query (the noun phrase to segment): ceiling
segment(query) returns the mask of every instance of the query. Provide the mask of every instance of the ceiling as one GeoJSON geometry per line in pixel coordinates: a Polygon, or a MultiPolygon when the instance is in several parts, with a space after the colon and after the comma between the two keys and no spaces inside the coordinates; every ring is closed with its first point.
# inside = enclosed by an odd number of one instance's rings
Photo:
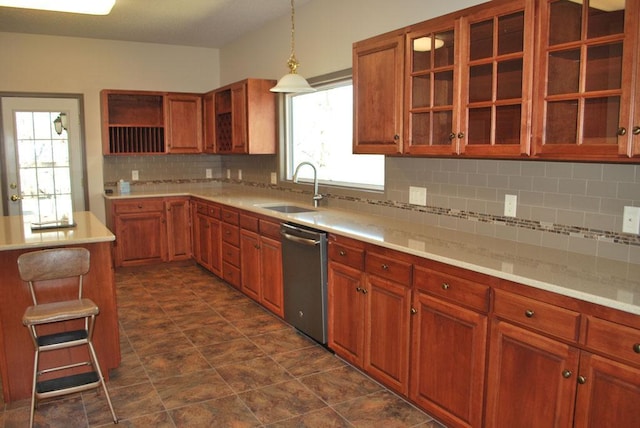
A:
{"type": "MultiPolygon", "coordinates": [[[[172,0],[118,0],[108,16],[95,16],[4,7],[0,7],[0,31],[116,40],[215,48],[219,48],[245,34],[261,27],[269,21],[282,16],[289,16],[291,4],[289,0],[190,0],[186,1],[172,0]]],[[[296,8],[312,0],[295,0],[296,8]]]]}

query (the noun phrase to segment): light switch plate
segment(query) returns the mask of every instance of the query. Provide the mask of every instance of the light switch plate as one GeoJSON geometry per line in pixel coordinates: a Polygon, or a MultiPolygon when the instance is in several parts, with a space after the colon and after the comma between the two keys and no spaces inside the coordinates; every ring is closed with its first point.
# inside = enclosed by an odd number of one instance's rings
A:
{"type": "Polygon", "coordinates": [[[238,169],[238,180],[240,180],[241,182],[242,178],[242,170],[240,169],[238,169]]]}
{"type": "Polygon", "coordinates": [[[409,203],[411,204],[425,206],[428,204],[426,202],[427,198],[427,189],[423,187],[418,187],[410,186],[409,191],[409,203]]]}
{"type": "Polygon", "coordinates": [[[623,214],[623,222],[622,231],[625,233],[640,234],[640,207],[625,206],[623,214]]]}
{"type": "Polygon", "coordinates": [[[270,183],[273,185],[277,184],[277,173],[275,172],[271,172],[270,175],[270,183]]]}
{"type": "Polygon", "coordinates": [[[138,181],[139,179],[139,171],[137,170],[132,170],[132,180],[134,181],[138,181]]]}
{"type": "Polygon", "coordinates": [[[228,169],[226,171],[226,177],[227,179],[231,179],[231,171],[232,170],[228,169]]]}
{"type": "Polygon", "coordinates": [[[206,178],[212,178],[212,169],[210,168],[206,168],[205,170],[205,174],[206,178]]]}
{"type": "Polygon", "coordinates": [[[514,217],[516,216],[517,206],[517,195],[512,195],[506,194],[505,197],[504,212],[504,216],[509,217],[514,217]]]}

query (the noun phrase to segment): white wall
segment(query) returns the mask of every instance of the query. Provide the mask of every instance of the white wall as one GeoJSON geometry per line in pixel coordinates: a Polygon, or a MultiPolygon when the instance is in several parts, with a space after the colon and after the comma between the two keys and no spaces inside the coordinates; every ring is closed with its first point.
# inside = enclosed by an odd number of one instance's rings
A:
{"type": "MultiPolygon", "coordinates": [[[[353,42],[400,28],[451,12],[484,2],[484,0],[313,0],[295,9],[295,54],[301,65],[298,72],[308,78],[351,67],[351,51],[353,42]]],[[[269,23],[262,28],[231,43],[221,49],[221,81],[225,84],[247,77],[261,77],[277,79],[288,72],[286,64],[290,51],[290,17],[286,16],[269,23]]]]}
{"type": "Polygon", "coordinates": [[[219,51],[215,49],[194,48],[175,46],[34,35],[0,32],[0,58],[4,58],[0,67],[0,92],[61,93],[84,94],[86,150],[90,209],[99,219],[104,219],[103,182],[103,162],[101,136],[99,92],[103,89],[120,89],[151,90],[202,93],[220,86],[219,69],[219,51]]]}

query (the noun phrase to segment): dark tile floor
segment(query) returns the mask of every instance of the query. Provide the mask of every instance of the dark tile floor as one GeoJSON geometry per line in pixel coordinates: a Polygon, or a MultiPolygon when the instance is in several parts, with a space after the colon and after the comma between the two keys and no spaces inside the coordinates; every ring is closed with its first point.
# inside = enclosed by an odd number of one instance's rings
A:
{"type": "MultiPolygon", "coordinates": [[[[161,266],[121,269],[116,272],[122,356],[121,366],[112,372],[108,386],[122,427],[403,427],[442,428],[437,422],[292,328],[219,279],[194,264],[172,264],[161,266]]],[[[43,402],[36,413],[36,427],[81,427],[112,426],[110,414],[103,396],[92,391],[53,401],[43,402]]],[[[0,428],[28,426],[28,400],[5,405],[0,394],[0,428]]]]}

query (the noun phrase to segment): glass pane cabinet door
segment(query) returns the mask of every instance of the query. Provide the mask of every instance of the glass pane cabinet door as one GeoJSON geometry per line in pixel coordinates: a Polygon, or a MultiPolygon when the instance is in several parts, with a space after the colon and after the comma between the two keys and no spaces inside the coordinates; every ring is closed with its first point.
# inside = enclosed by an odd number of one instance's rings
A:
{"type": "Polygon", "coordinates": [[[408,133],[406,153],[415,154],[439,154],[450,155],[456,152],[456,132],[454,105],[455,93],[457,93],[454,67],[456,50],[455,33],[453,21],[439,25],[431,21],[429,27],[415,29],[407,35],[407,80],[408,90],[406,128],[408,133]]]}
{"type": "Polygon", "coordinates": [[[538,103],[540,107],[535,126],[536,144],[536,154],[543,156],[561,157],[567,159],[604,159],[631,156],[634,125],[631,118],[634,75],[637,71],[634,62],[634,52],[638,36],[638,2],[634,0],[546,0],[541,3],[541,32],[540,73],[546,73],[546,79],[539,79],[542,83],[538,103]]]}
{"type": "Polygon", "coordinates": [[[465,80],[462,104],[464,108],[463,121],[457,137],[461,140],[460,153],[481,156],[510,157],[529,154],[529,139],[530,105],[532,85],[533,35],[533,1],[526,0],[505,3],[498,7],[485,9],[466,18],[464,27],[468,40],[467,47],[464,51],[462,75],[465,80]]]}

